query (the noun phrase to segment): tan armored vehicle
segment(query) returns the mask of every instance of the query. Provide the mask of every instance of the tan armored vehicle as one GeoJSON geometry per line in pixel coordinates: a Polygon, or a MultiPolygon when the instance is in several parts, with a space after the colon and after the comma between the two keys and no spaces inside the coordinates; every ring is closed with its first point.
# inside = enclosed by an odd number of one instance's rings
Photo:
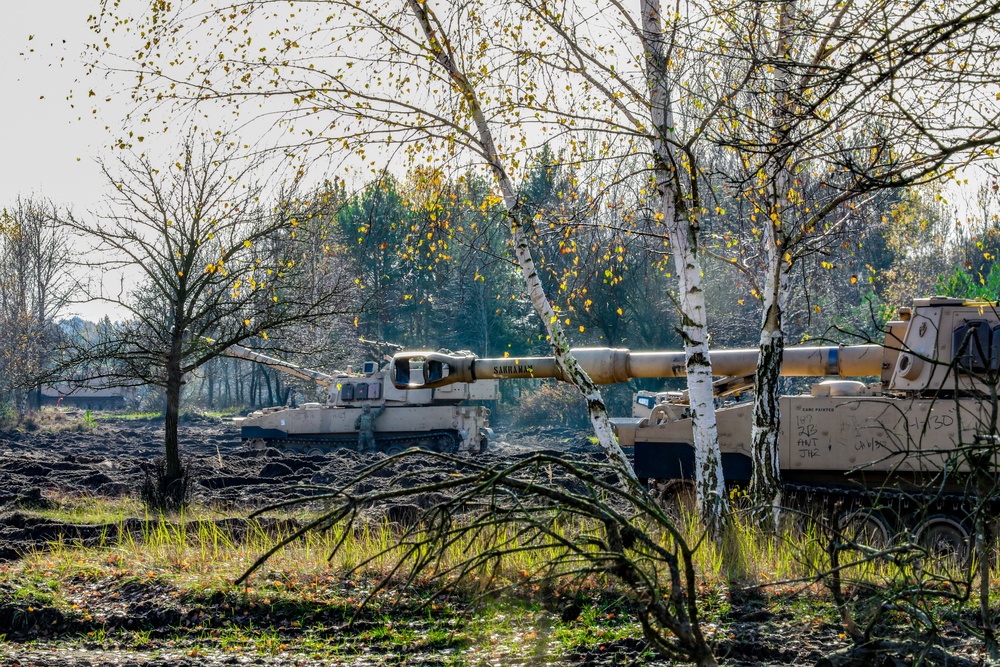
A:
{"type": "MultiPolygon", "coordinates": [[[[783,376],[865,378],[824,380],[813,384],[808,394],[781,397],[780,465],[785,482],[825,492],[840,488],[847,494],[889,486],[901,492],[919,491],[930,485],[960,505],[961,476],[941,475],[942,471],[960,472],[966,469],[962,450],[997,433],[991,414],[1000,366],[1000,321],[997,304],[938,297],[916,300],[912,308],[901,308],[897,319],[888,323],[884,345],[866,345],[787,348],[784,352],[783,376]]],[[[694,462],[693,439],[686,397],[682,392],[644,392],[637,395],[633,418],[613,419],[622,446],[634,446],[635,469],[640,478],[679,479],[692,477],[694,462]]],[[[749,481],[751,471],[750,444],[752,405],[750,401],[723,403],[725,397],[752,390],[757,349],[712,351],[713,373],[725,378],[716,383],[718,432],[726,480],[733,482],[749,481]]],[[[399,383],[413,387],[440,387],[450,381],[469,381],[487,378],[561,377],[553,358],[491,359],[448,357],[431,353],[408,353],[394,358],[399,383]],[[419,356],[427,370],[425,382],[406,382],[405,369],[419,356]]],[[[683,352],[632,352],[623,349],[583,348],[573,352],[596,383],[613,383],[635,378],[674,377],[686,374],[683,352]]],[[[967,536],[960,509],[941,506],[918,529],[934,539],[955,542],[967,536]]],[[[875,530],[888,532],[890,520],[874,514],[875,530]]]]}
{"type": "Polygon", "coordinates": [[[255,449],[271,446],[294,452],[321,454],[339,447],[358,448],[359,437],[356,423],[366,404],[374,409],[385,408],[375,420],[374,436],[376,449],[389,454],[398,453],[412,446],[444,452],[485,452],[492,433],[489,427],[489,409],[480,405],[462,405],[467,400],[485,401],[498,399],[498,383],[456,383],[440,388],[398,389],[390,382],[391,370],[378,370],[376,362],[366,362],[363,374],[339,373],[333,375],[307,369],[237,346],[230,346],[226,355],[257,362],[283,373],[315,383],[325,389],[325,401],[305,403],[296,408],[274,407],[254,412],[239,421],[242,439],[255,449]]]}

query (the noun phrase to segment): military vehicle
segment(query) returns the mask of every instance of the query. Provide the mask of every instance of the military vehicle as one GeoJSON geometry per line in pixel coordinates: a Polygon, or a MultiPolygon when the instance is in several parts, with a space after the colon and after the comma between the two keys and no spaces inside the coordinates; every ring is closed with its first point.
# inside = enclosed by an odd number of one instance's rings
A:
{"type": "MultiPolygon", "coordinates": [[[[936,499],[914,530],[927,542],[961,548],[968,536],[962,473],[969,470],[962,454],[974,444],[998,440],[994,407],[1000,363],[1000,321],[997,304],[940,297],[917,299],[912,308],[902,308],[886,328],[884,344],[785,348],[782,375],[871,379],[867,382],[846,379],[826,380],[812,385],[810,393],[780,397],[781,424],[779,454],[783,480],[793,488],[827,496],[838,494],[864,511],[865,531],[883,539],[903,525],[907,499],[933,492],[936,499]],[[879,512],[864,498],[877,492],[882,500],[891,496],[903,499],[879,512]]],[[[635,469],[640,478],[667,480],[691,478],[694,466],[692,426],[685,392],[642,392],[636,398],[635,417],[613,420],[622,447],[634,446],[635,469]]],[[[746,400],[724,403],[728,395],[752,393],[757,349],[711,351],[713,374],[725,377],[716,383],[718,432],[725,477],[729,482],[747,482],[751,473],[750,443],[752,403],[746,400]]],[[[413,352],[394,357],[397,386],[438,388],[452,381],[468,382],[488,378],[562,378],[553,358],[488,359],[413,352]],[[420,362],[424,372],[420,381],[408,376],[408,368],[420,362]]],[[[636,378],[678,377],[685,374],[684,352],[632,352],[623,349],[583,348],[572,351],[582,366],[597,383],[614,383],[636,378]]],[[[1000,455],[992,452],[994,465],[1000,455]]]]}
{"type": "Polygon", "coordinates": [[[492,434],[488,420],[490,409],[481,405],[462,405],[467,400],[486,401],[498,399],[498,387],[496,381],[476,384],[456,383],[440,388],[397,389],[389,380],[393,369],[379,370],[375,362],[365,362],[363,374],[340,372],[329,374],[305,368],[234,345],[227,349],[226,355],[256,362],[278,371],[318,385],[324,389],[325,398],[320,402],[307,402],[297,407],[270,407],[254,412],[239,420],[242,439],[256,450],[270,446],[298,453],[322,454],[339,447],[357,448],[359,435],[355,424],[365,405],[386,408],[376,421],[374,435],[377,450],[391,454],[413,447],[453,453],[461,452],[484,453],[492,434]]]}

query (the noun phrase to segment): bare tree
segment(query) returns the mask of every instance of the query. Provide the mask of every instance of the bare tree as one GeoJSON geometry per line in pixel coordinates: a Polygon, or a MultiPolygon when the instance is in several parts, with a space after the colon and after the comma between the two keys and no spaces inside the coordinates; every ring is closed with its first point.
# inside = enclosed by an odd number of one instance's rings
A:
{"type": "Polygon", "coordinates": [[[69,273],[70,248],[65,230],[58,225],[56,205],[49,201],[31,198],[18,198],[11,210],[4,209],[0,221],[0,346],[0,377],[4,378],[0,391],[0,399],[7,398],[20,416],[26,406],[28,392],[33,388],[40,393],[39,381],[51,350],[56,343],[54,318],[66,302],[70,287],[69,273]]]}
{"type": "Polygon", "coordinates": [[[256,180],[263,165],[259,160],[234,157],[231,145],[219,137],[199,141],[189,135],[176,162],[160,166],[147,156],[123,157],[115,167],[103,168],[114,190],[104,213],[91,221],[68,217],[64,224],[94,242],[94,250],[84,256],[83,265],[94,276],[86,286],[87,297],[126,311],[128,318],[100,332],[96,340],[75,343],[67,352],[63,370],[109,385],[153,384],[165,392],[165,471],[158,490],[167,509],[183,503],[185,476],[178,445],[178,420],[181,391],[188,374],[224,352],[231,345],[296,324],[314,322],[350,309],[350,283],[335,267],[323,275],[321,289],[314,289],[315,272],[305,272],[296,230],[309,223],[296,218],[288,193],[269,208],[264,185],[256,180]],[[100,277],[125,271],[131,284],[107,285],[100,277]]]}
{"type": "MultiPolygon", "coordinates": [[[[328,511],[285,538],[258,559],[235,583],[242,583],[273,554],[311,530],[342,526],[346,536],[364,523],[365,509],[433,495],[439,501],[410,517],[399,538],[378,553],[369,554],[359,568],[379,558],[395,561],[362,604],[389,586],[423,582],[447,591],[463,585],[489,586],[509,557],[535,553],[542,555],[539,567],[521,573],[522,581],[550,584],[558,580],[570,586],[596,575],[610,576],[624,583],[644,635],[652,648],[664,657],[705,667],[718,665],[701,627],[697,602],[699,577],[692,562],[696,547],[690,546],[655,500],[646,493],[634,494],[617,483],[618,466],[574,461],[547,454],[537,454],[509,464],[485,465],[473,459],[413,450],[374,463],[346,482],[310,499],[327,502],[328,511]],[[413,484],[415,469],[440,470],[442,466],[452,471],[446,480],[413,484]],[[463,544],[458,562],[446,563],[440,555],[463,544]],[[371,478],[389,480],[373,491],[371,478]]],[[[301,504],[297,498],[257,512],[301,504]]]]}

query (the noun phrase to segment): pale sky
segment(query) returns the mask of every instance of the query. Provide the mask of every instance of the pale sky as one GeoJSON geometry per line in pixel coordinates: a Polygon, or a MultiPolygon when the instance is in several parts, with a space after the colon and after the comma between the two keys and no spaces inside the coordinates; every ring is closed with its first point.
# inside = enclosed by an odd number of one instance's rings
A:
{"type": "MultiPolygon", "coordinates": [[[[117,155],[110,147],[114,138],[123,136],[123,120],[130,107],[126,95],[112,93],[112,84],[103,73],[88,75],[84,60],[85,46],[95,38],[87,23],[88,16],[99,11],[100,0],[0,0],[0,119],[0,209],[11,206],[18,196],[45,198],[81,217],[97,215],[109,187],[97,161],[104,159],[114,168],[117,155]],[[88,97],[89,90],[94,90],[97,97],[88,97]]],[[[64,315],[78,315],[94,321],[107,313],[114,318],[126,314],[103,303],[72,304],[64,315]]],[[[144,150],[151,153],[176,150],[175,137],[159,135],[144,143],[144,150]]],[[[128,82],[120,78],[113,82],[119,90],[125,90],[128,82]]],[[[120,282],[121,276],[104,276],[112,283],[120,282]]]]}
{"type": "Polygon", "coordinates": [[[91,209],[99,202],[104,185],[96,161],[110,141],[110,135],[103,130],[105,123],[116,121],[123,108],[120,104],[108,104],[106,119],[78,118],[89,115],[88,104],[78,104],[75,110],[67,98],[73,88],[88,90],[99,86],[102,80],[86,81],[82,55],[84,45],[92,36],[87,28],[86,17],[98,7],[98,0],[0,0],[0,87],[3,91],[0,130],[0,207],[9,205],[17,196],[38,195],[80,211],[91,209]]]}

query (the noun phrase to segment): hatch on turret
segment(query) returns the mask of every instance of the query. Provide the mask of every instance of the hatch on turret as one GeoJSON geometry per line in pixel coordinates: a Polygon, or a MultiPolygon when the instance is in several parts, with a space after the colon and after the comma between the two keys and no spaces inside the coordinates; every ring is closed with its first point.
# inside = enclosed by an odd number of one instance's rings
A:
{"type": "Polygon", "coordinates": [[[987,371],[989,359],[991,331],[990,323],[984,320],[970,320],[957,325],[952,334],[952,354],[958,368],[966,372],[981,373],[987,371]]]}

